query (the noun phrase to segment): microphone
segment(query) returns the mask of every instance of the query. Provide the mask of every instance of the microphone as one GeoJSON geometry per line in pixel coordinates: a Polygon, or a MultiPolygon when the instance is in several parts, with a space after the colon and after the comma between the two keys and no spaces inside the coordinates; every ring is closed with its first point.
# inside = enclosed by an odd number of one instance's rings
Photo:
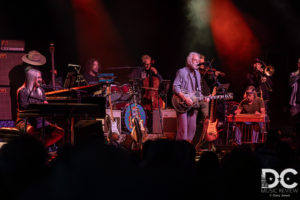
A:
{"type": "Polygon", "coordinates": [[[238,109],[238,105],[234,105],[231,110],[230,113],[230,114],[235,115],[235,111],[238,109]]]}
{"type": "Polygon", "coordinates": [[[80,67],[80,65],[74,64],[68,64],[68,67],[80,67]]]}

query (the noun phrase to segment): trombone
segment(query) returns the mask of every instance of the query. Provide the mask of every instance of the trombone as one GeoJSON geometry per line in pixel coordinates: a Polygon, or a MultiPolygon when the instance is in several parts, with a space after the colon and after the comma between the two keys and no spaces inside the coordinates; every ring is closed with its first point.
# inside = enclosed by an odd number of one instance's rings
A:
{"type": "Polygon", "coordinates": [[[265,68],[264,66],[264,71],[263,71],[265,75],[269,77],[273,76],[273,75],[275,71],[274,67],[270,65],[268,66],[267,67],[264,63],[265,68]]]}

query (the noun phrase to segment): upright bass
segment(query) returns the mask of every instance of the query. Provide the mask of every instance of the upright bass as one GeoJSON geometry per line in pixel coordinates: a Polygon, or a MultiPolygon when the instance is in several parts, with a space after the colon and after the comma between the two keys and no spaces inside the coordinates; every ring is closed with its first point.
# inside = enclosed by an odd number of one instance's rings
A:
{"type": "Polygon", "coordinates": [[[165,104],[161,98],[159,96],[159,92],[158,94],[159,89],[160,81],[158,77],[153,74],[152,70],[149,70],[149,76],[146,77],[143,81],[143,87],[145,90],[145,92],[143,98],[143,103],[145,110],[150,111],[160,108],[163,108],[165,104]]]}

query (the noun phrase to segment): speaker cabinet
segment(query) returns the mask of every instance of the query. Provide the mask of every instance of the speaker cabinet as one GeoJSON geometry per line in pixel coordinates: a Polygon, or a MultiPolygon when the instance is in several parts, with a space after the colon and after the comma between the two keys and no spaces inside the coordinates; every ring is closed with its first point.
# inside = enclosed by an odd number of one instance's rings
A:
{"type": "MultiPolygon", "coordinates": [[[[161,110],[162,124],[164,134],[165,133],[176,133],[177,131],[177,118],[176,111],[173,109],[164,109],[166,110],[161,110]]],[[[153,113],[153,128],[152,132],[155,133],[161,133],[161,124],[159,112],[158,110],[154,110],[153,113]]]]}
{"type": "Polygon", "coordinates": [[[11,120],[12,118],[11,105],[10,88],[11,87],[0,87],[0,120],[11,120]]]}
{"type": "MultiPolygon", "coordinates": [[[[10,82],[17,81],[17,79],[19,79],[20,74],[17,72],[21,71],[23,76],[24,72],[24,70],[21,66],[23,62],[21,58],[24,54],[25,53],[7,52],[0,52],[0,85],[11,85],[10,82]]],[[[23,81],[25,80],[20,80],[23,81]]]]}
{"type": "MultiPolygon", "coordinates": [[[[122,123],[121,118],[121,110],[113,110],[112,109],[114,118],[117,122],[117,124],[120,135],[121,133],[121,121],[122,123]]],[[[107,133],[108,132],[107,123],[103,123],[104,127],[103,128],[104,133],[107,133]]],[[[110,109],[106,109],[106,114],[110,116],[111,118],[111,113],[110,109]]]]}

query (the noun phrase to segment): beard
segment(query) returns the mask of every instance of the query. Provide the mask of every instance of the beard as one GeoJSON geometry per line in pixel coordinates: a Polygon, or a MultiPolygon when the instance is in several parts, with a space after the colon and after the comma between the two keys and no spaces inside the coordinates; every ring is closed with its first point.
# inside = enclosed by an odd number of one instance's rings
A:
{"type": "Polygon", "coordinates": [[[189,67],[193,70],[197,70],[199,68],[198,64],[190,64],[189,67]]]}

